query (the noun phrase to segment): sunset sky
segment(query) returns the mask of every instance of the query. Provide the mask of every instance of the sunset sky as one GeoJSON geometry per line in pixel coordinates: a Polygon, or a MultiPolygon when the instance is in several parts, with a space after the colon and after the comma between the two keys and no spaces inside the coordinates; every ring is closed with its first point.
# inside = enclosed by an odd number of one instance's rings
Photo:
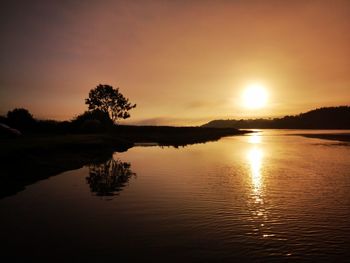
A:
{"type": "Polygon", "coordinates": [[[0,115],[15,107],[25,107],[37,118],[65,120],[72,118],[87,109],[84,100],[90,90],[100,83],[120,87],[121,92],[133,102],[137,104],[137,108],[131,111],[131,118],[126,123],[182,125],[195,125],[204,123],[212,119],[223,118],[272,117],[298,113],[322,106],[350,105],[350,1],[306,1],[248,1],[189,1],[84,1],[9,1],[1,4],[0,18],[1,46],[0,53],[0,115]],[[268,95],[267,105],[259,110],[242,107],[242,92],[252,83],[258,83],[264,86],[268,95]]]}

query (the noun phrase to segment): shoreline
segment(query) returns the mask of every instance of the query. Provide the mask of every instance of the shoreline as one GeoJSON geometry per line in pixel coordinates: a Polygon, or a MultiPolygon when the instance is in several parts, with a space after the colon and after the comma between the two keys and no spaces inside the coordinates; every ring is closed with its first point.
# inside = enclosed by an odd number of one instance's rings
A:
{"type": "Polygon", "coordinates": [[[26,186],[69,170],[79,169],[85,165],[93,163],[102,163],[109,159],[114,152],[123,152],[137,145],[143,145],[156,144],[160,146],[184,147],[191,144],[204,143],[210,141],[216,141],[223,137],[246,134],[252,132],[233,129],[191,127],[141,126],[120,126],[110,133],[91,134],[41,134],[29,135],[17,138],[9,139],[0,139],[1,150],[0,153],[0,161],[2,172],[0,178],[0,198],[12,195],[24,190],[26,186]]]}
{"type": "Polygon", "coordinates": [[[344,142],[350,142],[350,134],[344,134],[338,133],[340,134],[299,134],[297,135],[309,138],[315,138],[319,139],[328,140],[344,142]]]}

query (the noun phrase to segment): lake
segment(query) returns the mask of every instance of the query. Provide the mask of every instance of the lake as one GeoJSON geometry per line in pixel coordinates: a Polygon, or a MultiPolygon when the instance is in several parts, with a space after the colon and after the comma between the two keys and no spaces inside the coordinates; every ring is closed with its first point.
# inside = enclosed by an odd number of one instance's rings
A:
{"type": "Polygon", "coordinates": [[[219,141],[192,145],[181,148],[152,146],[131,148],[127,152],[116,153],[104,163],[91,164],[76,170],[68,171],[26,187],[24,191],[0,200],[1,257],[10,256],[14,259],[68,262],[69,261],[84,262],[122,261],[129,262],[232,262],[236,260],[259,262],[303,261],[344,262],[350,259],[350,234],[350,143],[308,138],[296,135],[302,133],[336,132],[332,131],[265,130],[258,133],[223,138],[219,141]]]}

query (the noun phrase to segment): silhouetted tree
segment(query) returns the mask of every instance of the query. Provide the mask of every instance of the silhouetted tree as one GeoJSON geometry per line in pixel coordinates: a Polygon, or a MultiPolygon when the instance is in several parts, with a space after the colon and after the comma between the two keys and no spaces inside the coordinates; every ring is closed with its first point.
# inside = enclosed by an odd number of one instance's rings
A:
{"type": "Polygon", "coordinates": [[[118,119],[125,119],[130,117],[129,110],[130,110],[136,107],[136,104],[131,104],[128,99],[123,96],[119,91],[119,88],[116,89],[109,85],[104,85],[100,84],[89,92],[89,96],[86,100],[86,104],[88,104],[90,110],[99,110],[108,114],[115,124],[118,119]]]}
{"type": "Polygon", "coordinates": [[[27,109],[21,108],[16,108],[13,110],[8,112],[7,114],[7,118],[8,124],[16,128],[23,130],[32,130],[36,122],[32,115],[27,109]]]}

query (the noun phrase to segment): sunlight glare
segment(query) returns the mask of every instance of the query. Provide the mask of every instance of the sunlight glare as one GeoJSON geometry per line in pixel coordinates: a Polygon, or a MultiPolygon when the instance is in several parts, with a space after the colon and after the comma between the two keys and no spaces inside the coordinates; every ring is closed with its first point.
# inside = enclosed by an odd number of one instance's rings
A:
{"type": "Polygon", "coordinates": [[[249,138],[249,143],[254,144],[260,144],[261,142],[261,135],[257,133],[254,133],[250,135],[249,138]]]}
{"type": "Polygon", "coordinates": [[[252,182],[254,190],[254,191],[257,195],[260,191],[262,182],[261,181],[262,173],[261,175],[262,161],[263,153],[261,149],[257,148],[252,148],[248,153],[247,157],[251,167],[252,182]]]}
{"type": "Polygon", "coordinates": [[[266,106],[267,102],[267,92],[263,84],[258,83],[254,83],[247,86],[243,94],[243,103],[246,108],[254,109],[258,109],[263,107],[266,106]]]}

